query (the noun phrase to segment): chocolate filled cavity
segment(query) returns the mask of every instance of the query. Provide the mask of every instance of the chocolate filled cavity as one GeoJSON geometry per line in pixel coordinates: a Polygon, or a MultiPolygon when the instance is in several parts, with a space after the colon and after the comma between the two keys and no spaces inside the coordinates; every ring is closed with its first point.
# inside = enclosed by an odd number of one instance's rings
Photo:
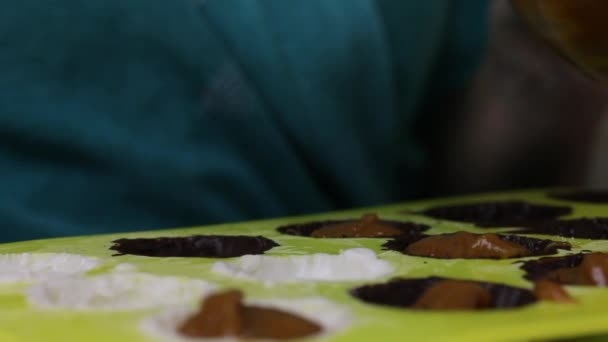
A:
{"type": "Polygon", "coordinates": [[[523,257],[527,256],[531,253],[524,247],[515,243],[502,239],[496,234],[476,234],[465,232],[432,236],[423,239],[408,246],[404,252],[411,255],[441,258],[486,258],[499,259],[523,257]]]}
{"type": "Polygon", "coordinates": [[[199,311],[187,319],[178,329],[179,333],[187,337],[202,338],[238,337],[245,339],[279,339],[283,340],[307,337],[320,333],[322,328],[317,324],[294,314],[277,309],[243,305],[242,293],[233,290],[209,296],[202,303],[199,311]]]}
{"type": "Polygon", "coordinates": [[[420,214],[438,219],[461,222],[472,223],[480,227],[510,227],[527,226],[531,223],[547,220],[555,219],[558,217],[570,214],[573,210],[569,207],[533,204],[522,201],[498,201],[494,202],[485,202],[446,206],[439,206],[430,208],[420,212],[420,214]]]}
{"type": "MultiPolygon", "coordinates": [[[[436,277],[420,279],[396,279],[384,284],[370,285],[357,288],[351,290],[351,294],[355,297],[367,303],[415,310],[417,305],[420,307],[420,301],[423,296],[427,296],[431,293],[430,289],[437,289],[436,285],[440,285],[445,286],[442,291],[446,294],[445,298],[449,298],[450,290],[450,284],[445,285],[445,281],[460,283],[461,285],[463,281],[447,279],[436,277]]],[[[476,297],[471,301],[475,307],[470,309],[482,310],[487,309],[506,309],[524,306],[535,302],[536,298],[532,292],[526,289],[519,288],[493,283],[470,281],[465,281],[470,284],[478,286],[487,291],[490,295],[489,302],[485,304],[484,294],[473,287],[458,293],[467,293],[476,297]]]]}
{"type": "Polygon", "coordinates": [[[558,249],[568,250],[572,247],[569,243],[511,235],[493,234],[477,234],[465,232],[435,235],[402,236],[391,240],[382,246],[408,255],[445,259],[501,259],[534,256],[551,255],[557,253],[558,249]]]}
{"type": "Polygon", "coordinates": [[[178,329],[180,334],[190,337],[212,337],[235,336],[239,335],[243,332],[244,319],[242,303],[242,294],[237,291],[230,291],[224,293],[212,295],[205,299],[202,303],[198,312],[188,318],[178,329]]]}
{"type": "Polygon", "coordinates": [[[179,237],[143,238],[129,239],[121,239],[113,241],[113,246],[109,248],[118,252],[116,255],[135,255],[155,257],[197,257],[220,258],[239,257],[245,255],[258,254],[262,254],[274,247],[279,246],[279,244],[267,238],[259,236],[230,236],[208,235],[195,235],[197,236],[179,237]]]}
{"type": "Polygon", "coordinates": [[[367,214],[356,220],[332,220],[312,222],[300,224],[295,224],[279,227],[278,231],[283,234],[319,238],[382,238],[406,235],[416,235],[431,228],[426,225],[408,222],[404,222],[381,220],[376,214],[367,214]]]}
{"type": "Polygon", "coordinates": [[[589,239],[600,240],[604,240],[608,239],[608,218],[583,218],[579,219],[559,220],[553,220],[535,223],[522,230],[513,233],[524,234],[553,235],[563,237],[589,239]]]}
{"type": "Polygon", "coordinates": [[[414,309],[429,310],[479,310],[489,308],[491,303],[491,294],[487,288],[485,288],[480,284],[475,282],[458,280],[444,280],[436,283],[427,289],[417,300],[413,306],[414,309]]]}
{"type": "Polygon", "coordinates": [[[534,281],[542,279],[549,273],[555,270],[566,268],[571,268],[579,266],[581,263],[585,254],[581,253],[564,256],[556,257],[547,257],[523,262],[520,268],[526,272],[524,278],[534,281]]]}
{"type": "Polygon", "coordinates": [[[586,254],[578,254],[561,257],[542,258],[538,260],[527,261],[521,267],[526,273],[525,278],[536,281],[547,280],[561,284],[604,287],[608,286],[608,254],[604,253],[590,253],[586,254]]]}
{"type": "Polygon", "coordinates": [[[608,190],[578,190],[576,191],[563,192],[555,193],[550,193],[548,196],[552,198],[567,201],[576,202],[587,203],[608,204],[608,190]]]}

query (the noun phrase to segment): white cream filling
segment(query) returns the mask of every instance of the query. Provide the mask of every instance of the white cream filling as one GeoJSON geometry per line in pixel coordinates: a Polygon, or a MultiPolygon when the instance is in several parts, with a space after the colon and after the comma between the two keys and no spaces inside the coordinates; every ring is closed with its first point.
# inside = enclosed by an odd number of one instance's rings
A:
{"type": "Polygon", "coordinates": [[[54,253],[21,253],[19,254],[4,254],[0,255],[0,284],[24,282],[32,282],[86,273],[102,263],[99,259],[74,254],[54,253]]]}
{"type": "MultiPolygon", "coordinates": [[[[255,301],[246,300],[246,305],[255,305],[260,307],[273,308],[292,313],[316,323],[322,327],[322,331],[319,335],[310,337],[319,337],[338,333],[352,324],[353,318],[349,310],[334,303],[326,299],[318,297],[293,299],[253,300],[255,301]]],[[[147,335],[167,341],[195,341],[199,340],[208,341],[235,341],[240,340],[235,337],[196,339],[183,336],[178,333],[178,329],[187,318],[197,311],[191,308],[182,307],[180,308],[171,308],[161,313],[143,320],[140,326],[143,332],[147,335]]]]}
{"type": "Polygon", "coordinates": [[[284,283],[304,281],[347,281],[370,280],[386,276],[392,273],[394,269],[389,262],[379,259],[373,250],[360,248],[345,250],[338,255],[318,254],[284,257],[260,255],[246,255],[235,261],[223,262],[216,262],[212,267],[212,271],[221,274],[238,278],[253,280],[268,283],[284,283]]]}
{"type": "Polygon", "coordinates": [[[89,277],[66,277],[53,279],[30,286],[26,292],[27,299],[31,305],[41,308],[52,309],[93,310],[105,311],[112,310],[133,310],[189,303],[195,301],[208,293],[214,287],[206,281],[166,276],[157,276],[149,274],[126,272],[122,271],[89,277]]]}

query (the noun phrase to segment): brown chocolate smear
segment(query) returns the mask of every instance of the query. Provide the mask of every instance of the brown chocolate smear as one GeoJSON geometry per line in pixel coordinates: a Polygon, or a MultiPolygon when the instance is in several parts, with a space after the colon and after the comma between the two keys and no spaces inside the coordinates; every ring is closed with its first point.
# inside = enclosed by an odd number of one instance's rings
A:
{"type": "Polygon", "coordinates": [[[549,194],[549,196],[556,199],[575,202],[590,203],[608,203],[608,190],[579,190],[575,191],[554,193],[549,194]]]}
{"type": "Polygon", "coordinates": [[[365,238],[388,237],[398,236],[404,233],[401,230],[390,224],[382,222],[376,214],[364,214],[359,220],[355,221],[346,222],[326,225],[312,232],[310,236],[317,238],[365,238]]]}
{"type": "Polygon", "coordinates": [[[569,207],[532,204],[524,201],[497,201],[495,202],[485,202],[457,205],[432,207],[421,212],[423,215],[439,219],[462,222],[473,223],[478,226],[483,227],[510,227],[527,226],[531,223],[557,218],[557,217],[570,214],[573,210],[569,207]]]}
{"type": "Polygon", "coordinates": [[[559,220],[553,220],[535,223],[524,229],[513,233],[522,234],[527,234],[550,235],[565,237],[576,238],[601,240],[608,239],[608,218],[583,218],[579,219],[559,220]]]}
{"type": "Polygon", "coordinates": [[[207,297],[202,303],[200,311],[186,320],[178,329],[181,334],[193,338],[203,338],[238,337],[249,339],[294,339],[306,337],[319,333],[322,329],[319,325],[290,313],[275,309],[252,306],[247,306],[242,303],[242,293],[233,290],[207,297]]]}
{"type": "Polygon", "coordinates": [[[563,303],[573,303],[574,301],[564,288],[558,283],[548,280],[544,279],[536,282],[533,291],[535,295],[539,300],[556,302],[563,303]]]}
{"type": "Polygon", "coordinates": [[[543,239],[537,239],[514,235],[490,234],[477,234],[465,232],[459,232],[451,234],[406,236],[398,237],[384,244],[387,249],[398,251],[408,255],[447,259],[456,259],[460,258],[479,259],[487,258],[491,259],[514,258],[528,256],[550,255],[557,253],[558,249],[570,250],[571,246],[568,242],[559,242],[543,239]]]}
{"type": "Polygon", "coordinates": [[[426,290],[415,303],[413,307],[417,309],[432,310],[472,310],[488,308],[491,303],[491,295],[489,291],[478,283],[468,281],[450,280],[444,280],[436,283],[426,290]]]}
{"type": "Polygon", "coordinates": [[[117,255],[136,255],[156,257],[198,257],[221,258],[237,257],[245,255],[256,254],[261,254],[280,244],[269,239],[259,236],[229,236],[207,235],[195,235],[197,236],[181,237],[141,238],[131,239],[121,239],[113,241],[114,245],[110,249],[118,252],[117,255]]]}
{"type": "Polygon", "coordinates": [[[358,220],[333,220],[313,222],[283,226],[278,228],[279,232],[287,235],[306,236],[318,238],[376,238],[391,237],[405,235],[416,235],[431,228],[426,225],[408,222],[389,221],[380,219],[376,214],[365,214],[358,220]]]}
{"type": "MultiPolygon", "coordinates": [[[[386,283],[364,286],[351,290],[351,294],[362,301],[367,303],[394,307],[415,309],[416,304],[430,288],[439,283],[452,280],[438,277],[430,277],[432,278],[414,279],[404,279],[400,278],[392,280],[386,283]]],[[[471,283],[476,284],[490,292],[490,303],[485,307],[479,309],[504,309],[524,306],[532,303],[537,300],[533,293],[526,289],[518,288],[505,285],[484,282],[470,281],[471,283]]]]}
{"type": "Polygon", "coordinates": [[[445,234],[427,237],[408,246],[406,250],[406,254],[418,256],[422,256],[447,259],[460,258],[472,259],[475,258],[489,258],[500,259],[522,257],[528,256],[530,253],[526,248],[510,241],[502,239],[496,234],[477,234],[466,232],[459,232],[452,234],[445,234]]]}

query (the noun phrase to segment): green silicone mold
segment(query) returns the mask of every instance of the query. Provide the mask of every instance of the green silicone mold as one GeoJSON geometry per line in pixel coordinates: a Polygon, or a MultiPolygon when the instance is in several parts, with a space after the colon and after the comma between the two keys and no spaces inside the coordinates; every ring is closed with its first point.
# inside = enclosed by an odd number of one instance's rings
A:
{"type": "MultiPolygon", "coordinates": [[[[332,335],[308,339],[312,341],[463,341],[535,341],[596,335],[608,332],[608,289],[577,287],[566,288],[578,302],[572,305],[541,302],[515,309],[471,312],[425,312],[366,304],[351,296],[349,290],[360,286],[385,282],[394,277],[409,278],[442,277],[492,282],[530,289],[532,284],[524,279],[517,260],[445,260],[416,257],[382,249],[388,239],[318,239],[280,234],[277,230],[278,226],[322,220],[356,218],[364,213],[375,212],[383,219],[427,224],[432,227],[426,234],[446,233],[464,230],[474,232],[506,232],[507,228],[480,228],[470,224],[435,219],[416,214],[430,206],[502,200],[523,200],[533,203],[571,206],[574,212],[565,218],[608,216],[608,204],[570,202],[547,196],[546,190],[480,195],[418,202],[310,216],[192,228],[31,241],[0,245],[0,253],[71,253],[99,259],[100,263],[85,275],[92,277],[115,271],[116,265],[131,264],[138,272],[158,276],[168,276],[205,281],[219,288],[239,288],[252,300],[283,300],[322,297],[349,311],[352,317],[352,324],[332,335]],[[366,248],[375,251],[379,259],[389,262],[395,268],[392,274],[371,280],[331,282],[303,282],[272,284],[233,277],[210,271],[216,261],[233,262],[239,258],[217,259],[210,258],[150,257],[129,255],[113,256],[111,241],[122,238],[187,236],[196,234],[211,235],[242,235],[263,236],[281,244],[265,252],[267,256],[284,257],[320,253],[337,254],[351,248],[366,248]]],[[[114,311],[95,310],[45,309],[30,304],[25,295],[28,284],[0,283],[0,341],[10,342],[121,341],[138,342],[163,340],[144,334],[141,329],[141,322],[162,312],[162,307],[114,311]]],[[[584,250],[608,252],[608,241],[528,235],[534,237],[570,242],[572,251],[560,251],[559,255],[579,253],[584,250]]],[[[197,299],[188,305],[196,305],[197,299]]]]}

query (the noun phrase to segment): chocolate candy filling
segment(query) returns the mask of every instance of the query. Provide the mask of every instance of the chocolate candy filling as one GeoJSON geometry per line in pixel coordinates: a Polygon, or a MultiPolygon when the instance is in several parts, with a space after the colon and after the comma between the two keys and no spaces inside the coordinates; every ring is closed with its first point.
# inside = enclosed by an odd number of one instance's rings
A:
{"type": "Polygon", "coordinates": [[[442,259],[501,259],[531,256],[549,255],[557,253],[558,249],[570,250],[571,246],[568,242],[559,242],[511,235],[491,234],[477,234],[465,232],[460,232],[451,234],[406,236],[398,237],[384,244],[387,249],[398,251],[408,255],[428,257],[442,259]]]}
{"type": "Polygon", "coordinates": [[[376,214],[367,214],[356,220],[333,220],[313,222],[283,226],[278,228],[279,232],[284,234],[320,238],[382,238],[406,235],[416,235],[431,228],[425,225],[408,222],[403,222],[380,220],[376,214]]]}
{"type": "Polygon", "coordinates": [[[237,257],[245,255],[256,254],[262,254],[274,247],[279,246],[279,244],[267,238],[259,236],[229,236],[207,235],[195,235],[197,236],[124,239],[115,240],[113,246],[109,248],[118,252],[116,255],[135,255],[157,257],[198,257],[221,258],[237,257]]]}
{"type": "Polygon", "coordinates": [[[276,309],[251,306],[247,306],[242,303],[242,294],[238,291],[228,291],[207,297],[202,303],[199,311],[189,318],[178,328],[178,332],[185,336],[195,338],[207,338],[238,337],[244,339],[280,339],[284,340],[302,338],[321,333],[321,327],[317,324],[293,314],[276,309]]]}
{"type": "Polygon", "coordinates": [[[388,237],[397,236],[402,234],[401,230],[388,223],[382,222],[376,214],[366,214],[356,221],[330,224],[313,231],[310,236],[318,238],[359,238],[382,237],[388,237]]]}
{"type": "Polygon", "coordinates": [[[576,191],[554,193],[550,193],[548,196],[556,199],[574,202],[589,203],[599,203],[597,204],[608,203],[608,190],[578,190],[576,191]]]}
{"type": "Polygon", "coordinates": [[[432,207],[419,213],[423,215],[439,219],[462,222],[473,223],[480,227],[510,227],[527,226],[531,223],[547,220],[551,220],[561,216],[570,214],[573,210],[569,207],[532,204],[522,201],[498,201],[496,202],[487,202],[457,205],[432,207]]]}
{"type": "Polygon", "coordinates": [[[591,253],[587,254],[578,254],[561,257],[556,257],[542,258],[538,260],[533,260],[525,262],[521,267],[526,273],[525,278],[532,280],[547,280],[562,284],[605,287],[608,286],[608,254],[604,253],[591,253]]]}
{"type": "Polygon", "coordinates": [[[536,298],[530,290],[492,283],[471,281],[458,281],[436,277],[420,279],[396,279],[384,284],[370,285],[357,288],[350,291],[353,296],[367,303],[394,307],[414,309],[430,309],[437,308],[441,310],[466,308],[479,310],[484,309],[504,309],[524,306],[535,302],[536,298]],[[486,297],[485,290],[489,295],[489,301],[486,297]],[[451,293],[458,293],[460,296],[455,296],[451,293]]]}
{"type": "Polygon", "coordinates": [[[456,280],[444,280],[434,284],[426,290],[416,301],[412,308],[424,310],[476,310],[489,308],[491,304],[491,294],[488,289],[477,283],[468,281],[456,280]]]}
{"type": "Polygon", "coordinates": [[[555,220],[532,223],[527,228],[512,233],[523,234],[527,234],[550,235],[573,238],[594,239],[608,239],[608,218],[580,218],[582,219],[555,220]]]}

